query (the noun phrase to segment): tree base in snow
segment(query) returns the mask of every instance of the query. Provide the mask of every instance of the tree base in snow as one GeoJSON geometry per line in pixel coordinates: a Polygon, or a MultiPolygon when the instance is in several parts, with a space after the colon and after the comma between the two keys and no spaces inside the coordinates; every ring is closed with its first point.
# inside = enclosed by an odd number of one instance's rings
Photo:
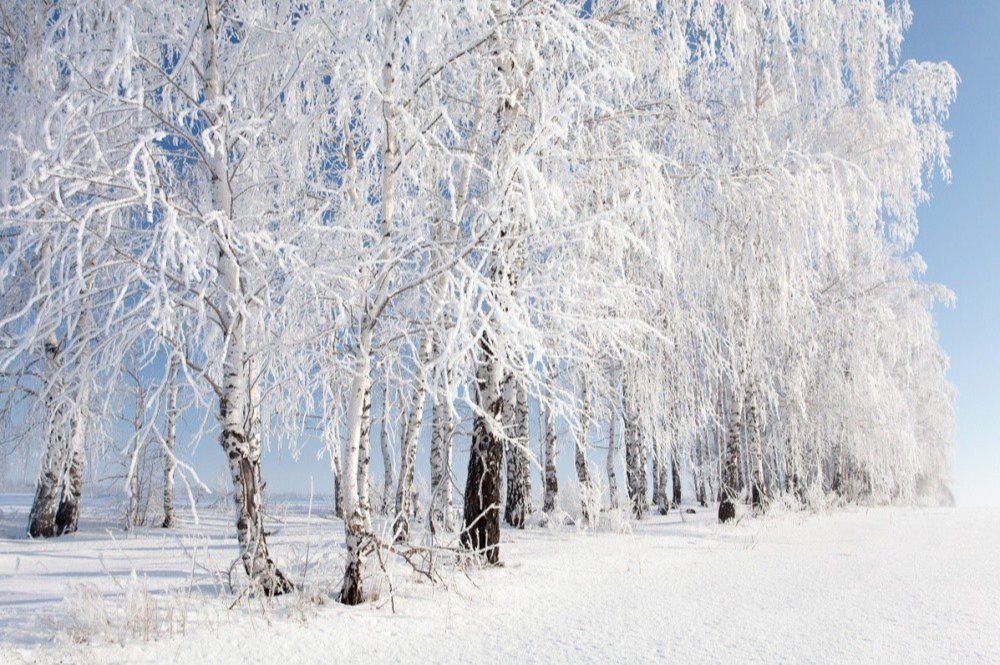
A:
{"type": "Polygon", "coordinates": [[[359,566],[355,563],[350,563],[345,571],[343,584],[339,599],[340,603],[351,606],[359,605],[365,602],[359,566]]]}
{"type": "Polygon", "coordinates": [[[735,503],[733,501],[724,498],[720,503],[719,507],[718,516],[720,523],[725,523],[735,519],[736,515],[735,503]]]}
{"type": "Polygon", "coordinates": [[[274,597],[290,593],[295,590],[294,584],[279,570],[276,567],[268,578],[255,580],[257,585],[263,595],[270,597],[274,597]]]}

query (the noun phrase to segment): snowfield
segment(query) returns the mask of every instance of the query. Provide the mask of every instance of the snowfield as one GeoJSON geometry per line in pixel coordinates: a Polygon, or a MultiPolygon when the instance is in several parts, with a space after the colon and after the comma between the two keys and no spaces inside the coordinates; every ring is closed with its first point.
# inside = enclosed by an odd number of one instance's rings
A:
{"type": "Polygon", "coordinates": [[[965,509],[858,508],[824,514],[801,515],[778,511],[766,518],[720,527],[709,510],[650,518],[626,534],[608,530],[584,532],[569,526],[503,532],[502,568],[469,571],[443,570],[444,585],[431,586],[399,564],[392,566],[392,594],[383,575],[369,581],[379,600],[351,609],[332,601],[344,560],[341,522],[324,518],[329,506],[287,503],[274,510],[272,543],[279,562],[305,591],[267,603],[229,593],[227,569],[237,553],[226,510],[205,508],[196,527],[189,517],[173,532],[149,528],[129,536],[86,511],[79,534],[46,541],[29,541],[21,535],[30,496],[0,496],[0,660],[4,662],[140,663],[537,662],[787,662],[810,663],[883,662],[1000,662],[1000,518],[995,513],[965,509]]]}

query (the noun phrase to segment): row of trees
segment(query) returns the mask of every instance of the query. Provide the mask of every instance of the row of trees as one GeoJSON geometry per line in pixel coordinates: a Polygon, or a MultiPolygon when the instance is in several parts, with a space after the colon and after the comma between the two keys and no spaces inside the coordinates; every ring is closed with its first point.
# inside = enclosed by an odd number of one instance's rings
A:
{"type": "Polygon", "coordinates": [[[269,596],[293,589],[267,549],[260,450],[318,435],[333,451],[348,554],[341,601],[362,602],[365,559],[375,545],[371,485],[382,485],[397,541],[411,538],[416,460],[422,443],[431,457],[430,504],[418,515],[433,534],[452,530],[452,451],[469,441],[459,541],[490,563],[498,560],[500,521],[522,528],[535,508],[531,469],[543,470],[543,512],[556,508],[558,439],[572,442],[582,519],[595,523],[604,507],[594,448],[606,448],[610,508],[618,503],[617,457],[624,453],[624,485],[634,518],[675,501],[686,476],[698,502],[719,501],[719,519],[732,519],[741,500],[761,509],[778,495],[806,504],[832,491],[849,500],[910,500],[947,478],[953,404],[930,307],[949,293],[920,279],[916,211],[935,172],[947,176],[947,135],[942,127],[958,78],[948,64],[903,62],[898,55],[911,12],[904,0],[675,0],[653,3],[601,0],[284,1],[228,0],[77,0],[5,4],[0,17],[3,88],[0,259],[4,446],[39,445],[42,463],[28,532],[44,537],[75,529],[85,460],[116,450],[114,420],[124,407],[135,421],[129,479],[144,445],[163,449],[166,491],[172,492],[178,413],[202,419],[201,433],[216,432],[231,473],[240,551],[246,574],[269,596]],[[385,473],[385,482],[369,478],[374,403],[385,473]],[[122,407],[122,391],[136,384],[143,396],[122,407]],[[390,432],[398,433],[400,457],[392,463],[390,432]]]}

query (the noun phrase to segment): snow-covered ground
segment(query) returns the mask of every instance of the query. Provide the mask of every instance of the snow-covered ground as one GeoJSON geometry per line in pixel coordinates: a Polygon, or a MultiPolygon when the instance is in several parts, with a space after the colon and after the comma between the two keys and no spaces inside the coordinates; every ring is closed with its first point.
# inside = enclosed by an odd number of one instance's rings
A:
{"type": "Polygon", "coordinates": [[[87,513],[80,534],[34,543],[21,536],[28,496],[0,496],[0,662],[245,663],[436,662],[830,662],[1000,662],[1000,515],[965,509],[858,509],[807,516],[784,513],[727,527],[715,524],[710,511],[650,518],[629,533],[576,531],[571,527],[504,532],[503,568],[444,572],[445,587],[427,585],[401,567],[394,568],[392,595],[385,581],[373,581],[381,599],[363,607],[347,608],[323,598],[336,587],[342,558],[340,522],[324,518],[327,506],[279,505],[272,542],[277,559],[307,591],[267,604],[228,593],[226,572],[236,552],[224,510],[203,510],[199,527],[189,524],[173,533],[149,528],[129,537],[87,513]]]}

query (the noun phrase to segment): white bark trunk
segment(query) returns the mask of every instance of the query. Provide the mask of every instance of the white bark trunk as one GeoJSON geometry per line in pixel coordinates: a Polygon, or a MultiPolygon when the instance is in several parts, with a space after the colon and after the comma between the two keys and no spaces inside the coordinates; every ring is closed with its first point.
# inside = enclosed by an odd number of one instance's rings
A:
{"type": "Polygon", "coordinates": [[[720,475],[720,504],[718,514],[720,522],[727,522],[733,520],[736,514],[736,504],[741,493],[739,477],[741,423],[742,419],[741,408],[734,396],[720,475]]]}
{"type": "Polygon", "coordinates": [[[382,415],[380,434],[380,447],[383,464],[383,484],[380,511],[382,515],[389,515],[392,505],[392,495],[394,484],[394,466],[393,455],[390,443],[389,433],[390,411],[389,396],[388,373],[386,375],[382,393],[382,415]]]}
{"type": "Polygon", "coordinates": [[[171,362],[171,367],[168,379],[169,383],[166,408],[166,422],[164,436],[163,477],[163,508],[164,518],[162,528],[173,528],[175,524],[175,513],[173,504],[174,476],[176,464],[175,452],[176,448],[177,409],[178,391],[178,369],[177,362],[174,358],[171,362]]]}
{"type": "MultiPolygon", "coordinates": [[[[554,411],[551,407],[544,409],[545,426],[544,430],[544,490],[543,511],[549,513],[555,510],[558,490],[557,460],[558,444],[554,411]]],[[[550,377],[549,381],[550,387],[548,395],[550,400],[554,399],[554,395],[551,389],[552,380],[550,377]]]]}
{"type": "Polygon", "coordinates": [[[630,388],[628,381],[623,380],[623,391],[624,395],[623,404],[623,422],[627,488],[633,516],[637,519],[642,519],[648,510],[647,479],[647,461],[641,434],[638,412],[635,405],[635,397],[630,388]]]}
{"type": "Polygon", "coordinates": [[[43,458],[31,511],[29,515],[28,534],[32,537],[50,537],[56,535],[56,518],[60,495],[60,484],[65,467],[68,453],[68,441],[65,429],[65,417],[63,401],[64,384],[61,365],[61,350],[59,342],[55,335],[51,335],[44,344],[45,365],[45,404],[47,420],[46,448],[43,458]]]}
{"type": "Polygon", "coordinates": [[[653,504],[661,515],[666,515],[669,510],[669,495],[667,491],[667,482],[669,471],[669,447],[667,443],[661,440],[652,446],[653,468],[653,504]]]}
{"type": "Polygon", "coordinates": [[[362,584],[364,560],[371,543],[363,510],[360,506],[357,482],[364,402],[369,399],[372,340],[378,317],[387,303],[388,288],[392,273],[390,266],[393,220],[396,204],[395,177],[401,163],[401,155],[398,144],[395,87],[396,28],[403,2],[396,0],[390,9],[385,34],[386,56],[382,72],[382,117],[384,125],[383,172],[381,198],[380,247],[374,293],[362,318],[358,343],[355,349],[355,374],[348,420],[349,437],[346,446],[342,471],[345,514],[347,518],[346,539],[348,558],[340,599],[342,603],[353,605],[363,602],[364,596],[362,584]]]}
{"type": "Polygon", "coordinates": [[[78,528],[83,483],[85,440],[89,417],[89,390],[84,384],[77,395],[78,402],[73,416],[70,420],[70,444],[62,494],[56,517],[57,535],[76,532],[78,528]]]}
{"type": "Polygon", "coordinates": [[[74,412],[70,420],[70,434],[67,464],[62,494],[56,518],[56,526],[58,534],[77,532],[78,527],[83,481],[85,447],[90,411],[91,317],[85,297],[79,319],[73,338],[81,346],[77,364],[77,386],[73,408],[74,412]]]}
{"type": "Polygon", "coordinates": [[[595,499],[587,461],[587,450],[589,446],[589,434],[591,417],[589,384],[585,376],[583,378],[581,403],[580,430],[575,439],[575,463],[581,503],[582,516],[585,523],[590,524],[595,516],[591,514],[594,509],[595,499]]]}
{"type": "Polygon", "coordinates": [[[750,438],[751,444],[750,457],[751,471],[750,475],[751,489],[751,502],[753,507],[757,512],[761,512],[765,509],[767,500],[767,492],[765,482],[763,464],[763,453],[756,394],[751,390],[747,400],[747,417],[746,421],[747,434],[750,438]]]}
{"type": "Polygon", "coordinates": [[[219,289],[222,300],[220,323],[226,338],[220,411],[221,430],[220,443],[228,460],[234,487],[237,533],[244,567],[252,582],[266,595],[277,595],[290,591],[293,586],[271,559],[266,542],[263,520],[262,481],[260,473],[259,433],[251,427],[255,405],[250,403],[249,359],[246,354],[246,311],[239,264],[230,239],[230,226],[233,221],[233,200],[230,185],[225,110],[218,50],[220,42],[226,42],[225,36],[219,34],[221,18],[217,0],[206,0],[206,20],[202,39],[206,59],[203,71],[205,104],[213,131],[214,146],[209,151],[212,203],[219,244],[218,265],[219,289]]]}
{"type": "Polygon", "coordinates": [[[517,382],[516,396],[514,400],[513,433],[507,449],[507,480],[508,484],[507,503],[505,510],[505,521],[512,526],[523,529],[532,510],[531,499],[530,450],[528,423],[528,399],[523,383],[517,382]]]}
{"type": "Polygon", "coordinates": [[[394,538],[395,542],[406,542],[409,537],[409,519],[414,505],[413,498],[413,487],[417,449],[422,428],[426,393],[425,382],[419,374],[429,357],[431,350],[431,337],[428,333],[424,338],[417,363],[418,375],[413,398],[413,403],[405,431],[395,505],[394,538]]]}
{"type": "Polygon", "coordinates": [[[358,462],[358,505],[363,521],[363,527],[366,532],[372,532],[369,473],[371,444],[370,432],[371,428],[371,380],[364,394],[364,399],[362,407],[361,430],[359,439],[358,462]]]}
{"type": "Polygon", "coordinates": [[[453,428],[449,386],[449,380],[447,376],[442,380],[444,384],[442,394],[438,396],[433,408],[433,428],[431,446],[431,505],[429,513],[429,527],[432,534],[452,531],[453,526],[451,522],[452,506],[451,476],[451,444],[453,428]]]}
{"type": "Polygon", "coordinates": [[[606,463],[609,491],[610,509],[614,510],[619,507],[619,502],[616,471],[616,465],[618,456],[617,429],[617,425],[618,415],[616,410],[612,407],[609,421],[608,450],[606,463]]]}
{"type": "Polygon", "coordinates": [[[362,583],[364,561],[370,541],[359,499],[358,480],[359,455],[363,424],[363,412],[367,394],[370,389],[370,360],[372,332],[366,321],[354,351],[354,374],[347,416],[348,435],[344,446],[341,470],[341,486],[343,509],[346,522],[345,529],[348,560],[341,595],[341,602],[352,605],[361,603],[364,597],[362,583]]]}

